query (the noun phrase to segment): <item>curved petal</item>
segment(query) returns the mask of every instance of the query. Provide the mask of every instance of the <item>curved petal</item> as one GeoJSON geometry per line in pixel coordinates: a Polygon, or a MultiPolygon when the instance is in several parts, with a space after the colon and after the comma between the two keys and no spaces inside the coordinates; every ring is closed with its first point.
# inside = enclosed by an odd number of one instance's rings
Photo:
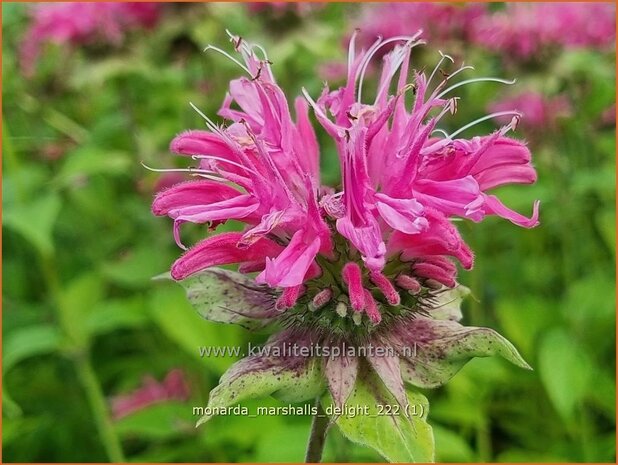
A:
{"type": "Polygon", "coordinates": [[[282,250],[281,246],[267,239],[261,239],[249,247],[242,249],[238,248],[237,244],[241,238],[242,234],[237,232],[229,232],[207,238],[190,249],[175,262],[171,269],[171,275],[176,280],[181,280],[195,273],[211,266],[264,260],[270,256],[275,256],[282,250]]]}
{"type": "Polygon", "coordinates": [[[374,197],[377,201],[376,206],[380,215],[389,226],[396,230],[409,234],[417,233],[428,228],[428,221],[422,216],[424,212],[423,206],[416,199],[396,199],[380,193],[376,193],[374,197]]]}
{"type": "Polygon", "coordinates": [[[519,226],[527,228],[533,228],[540,224],[539,219],[539,209],[540,203],[538,200],[534,202],[532,216],[528,218],[508,208],[496,197],[492,195],[485,195],[485,209],[487,214],[494,214],[506,219],[519,226]]]}
{"type": "Polygon", "coordinates": [[[175,213],[189,207],[209,205],[218,202],[236,197],[242,194],[239,191],[225,184],[211,181],[203,181],[190,181],[177,184],[158,193],[155,198],[152,205],[152,211],[156,216],[169,215],[173,217],[175,213]]]}
{"type": "Polygon", "coordinates": [[[290,242],[280,254],[274,259],[266,259],[266,265],[265,270],[256,277],[256,282],[261,283],[265,283],[272,287],[290,287],[299,285],[303,283],[305,276],[314,260],[320,248],[320,242],[319,238],[314,238],[310,240],[306,236],[305,231],[297,231],[290,242]]]}
{"type": "Polygon", "coordinates": [[[473,254],[461,237],[458,231],[446,217],[437,211],[427,208],[426,215],[429,221],[429,229],[420,233],[411,235],[396,231],[390,236],[388,243],[388,254],[392,255],[400,253],[402,260],[413,260],[426,255],[449,255],[458,259],[466,269],[471,269],[473,265],[473,254]]]}

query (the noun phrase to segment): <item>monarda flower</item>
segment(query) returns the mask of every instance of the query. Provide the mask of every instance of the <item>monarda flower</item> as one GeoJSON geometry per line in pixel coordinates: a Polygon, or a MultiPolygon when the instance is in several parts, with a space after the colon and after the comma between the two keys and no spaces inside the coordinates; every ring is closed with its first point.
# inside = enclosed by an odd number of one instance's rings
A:
{"type": "MultiPolygon", "coordinates": [[[[571,115],[572,111],[571,105],[566,95],[559,95],[552,97],[546,96],[538,92],[532,91],[527,91],[493,102],[489,105],[488,110],[497,113],[513,109],[522,114],[522,126],[530,133],[540,135],[545,133],[549,129],[555,129],[559,119],[567,117],[571,115]]],[[[500,123],[504,123],[504,116],[500,116],[495,119],[500,123]]]]}
{"type": "Polygon", "coordinates": [[[455,40],[466,41],[469,37],[473,23],[486,14],[487,8],[483,3],[470,3],[456,4],[445,2],[390,2],[364,5],[362,13],[358,23],[362,33],[362,38],[369,41],[369,46],[374,37],[379,36],[387,38],[408,34],[417,30],[423,30],[423,38],[433,42],[455,40]]]}
{"type": "Polygon", "coordinates": [[[471,25],[471,37],[473,42],[483,47],[502,53],[511,59],[527,60],[537,58],[549,48],[563,47],[568,48],[580,48],[607,49],[615,43],[615,5],[611,3],[581,2],[556,2],[554,3],[507,3],[504,10],[482,17],[471,25]]]}
{"type": "MultiPolygon", "coordinates": [[[[233,365],[210,395],[209,407],[224,407],[258,396],[273,395],[289,403],[319,398],[346,437],[370,446],[391,461],[432,461],[433,439],[427,420],[427,401],[414,387],[431,388],[447,382],[470,358],[499,355],[522,367],[528,367],[511,344],[491,329],[461,326],[459,304],[467,289],[457,283],[457,260],[466,270],[473,267],[473,254],[451,220],[458,218],[478,222],[494,214],[526,228],[538,225],[538,202],[530,219],[507,208],[490,190],[508,183],[533,183],[537,178],[526,145],[505,135],[518,122],[518,114],[504,127],[492,134],[465,139],[457,137],[477,122],[473,122],[449,134],[437,127],[442,118],[458,109],[453,91],[461,85],[500,79],[482,78],[451,83],[467,66],[448,74],[437,71],[448,57],[444,55],[430,76],[409,70],[410,51],[421,42],[417,36],[377,40],[368,50],[356,53],[354,39],[350,44],[346,86],[331,92],[327,87],[315,101],[307,92],[294,100],[295,118],[291,114],[286,97],[276,83],[264,49],[233,36],[232,40],[242,62],[216,47],[247,74],[233,82],[218,114],[228,122],[219,127],[203,114],[208,129],[183,132],[172,141],[170,150],[198,163],[187,170],[197,178],[158,193],[152,207],[154,214],[172,217],[176,241],[182,248],[180,229],[185,222],[205,224],[211,229],[231,218],[246,224],[244,231],[213,234],[189,249],[173,265],[170,274],[187,288],[188,298],[205,319],[259,329],[270,327],[274,333],[260,354],[250,356],[233,365]],[[342,181],[338,187],[320,185],[319,146],[307,112],[311,108],[339,151],[342,181]],[[386,55],[374,100],[367,103],[362,96],[364,75],[372,58],[384,45],[396,47],[386,55]],[[373,417],[343,415],[344,404],[367,405],[373,417]],[[399,414],[379,415],[375,409],[388,404],[398,406],[399,414]],[[238,271],[219,269],[217,265],[238,264],[238,271]],[[410,109],[404,98],[414,93],[414,101],[410,109]],[[316,346],[329,349],[317,354],[316,346]]],[[[310,452],[308,459],[320,459],[310,452]]]]}
{"type": "Polygon", "coordinates": [[[174,369],[167,374],[162,382],[156,381],[152,376],[145,376],[141,386],[132,392],[115,396],[111,400],[111,406],[114,419],[120,419],[133,413],[158,403],[173,400],[184,401],[188,400],[190,393],[188,385],[182,370],[178,369],[174,369]]]}
{"type": "Polygon", "coordinates": [[[72,3],[41,4],[36,6],[32,11],[32,22],[20,46],[20,64],[24,73],[28,76],[32,75],[42,47],[47,43],[65,46],[74,46],[101,42],[114,45],[120,44],[126,32],[136,28],[151,27],[158,21],[161,6],[155,3],[140,3],[128,2],[113,3],[99,2],[85,3],[76,2],[72,3]]]}

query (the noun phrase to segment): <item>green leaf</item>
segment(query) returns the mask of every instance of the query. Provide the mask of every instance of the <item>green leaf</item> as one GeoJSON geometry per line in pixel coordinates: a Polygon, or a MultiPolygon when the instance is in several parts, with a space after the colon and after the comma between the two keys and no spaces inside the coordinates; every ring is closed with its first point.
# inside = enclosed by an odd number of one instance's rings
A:
{"type": "Polygon", "coordinates": [[[577,340],[561,329],[557,328],[546,334],[540,345],[539,352],[539,368],[541,380],[553,405],[561,416],[568,420],[574,415],[576,406],[582,401],[587,389],[588,384],[591,380],[591,364],[583,348],[577,345],[577,340]]]}
{"type": "MultiPolygon", "coordinates": [[[[55,326],[44,324],[39,325],[34,325],[14,330],[3,339],[2,348],[2,372],[5,373],[20,362],[30,357],[52,353],[60,350],[62,342],[62,336],[59,330],[55,326]]],[[[21,415],[21,408],[12,398],[6,387],[6,381],[2,389],[3,394],[2,398],[2,402],[5,414],[10,418],[21,415]]]]}
{"type": "Polygon", "coordinates": [[[271,318],[280,314],[274,308],[275,298],[265,287],[257,285],[252,279],[240,273],[218,268],[210,268],[180,282],[187,292],[187,298],[202,317],[212,321],[236,324],[251,330],[260,329],[269,323],[271,318]]]}
{"type": "Polygon", "coordinates": [[[90,148],[79,148],[68,156],[55,181],[64,186],[70,185],[84,176],[101,175],[126,175],[133,161],[128,153],[117,151],[108,151],[90,148]]]}
{"type": "Polygon", "coordinates": [[[152,243],[148,242],[122,254],[122,258],[103,264],[102,269],[103,274],[115,283],[127,288],[137,288],[150,286],[153,276],[166,269],[169,265],[169,257],[167,253],[153,253],[152,243]]]}
{"type": "Polygon", "coordinates": [[[149,321],[146,310],[144,300],[140,297],[135,297],[130,299],[107,300],[97,305],[87,317],[86,325],[89,333],[92,335],[97,335],[110,333],[118,329],[140,327],[149,321]]]}
{"type": "MultiPolygon", "coordinates": [[[[218,386],[211,391],[208,404],[209,408],[214,409],[231,406],[248,399],[264,397],[271,395],[285,402],[300,402],[318,397],[325,390],[325,380],[322,372],[320,359],[300,356],[294,357],[287,354],[283,356],[275,355],[274,347],[284,347],[296,338],[287,330],[274,336],[265,347],[272,352],[247,357],[234,364],[222,377],[218,386]]],[[[213,414],[206,414],[197,422],[198,426],[212,418],[213,414]]]]}
{"type": "MultiPolygon", "coordinates": [[[[407,328],[408,340],[404,342],[410,354],[401,356],[401,368],[404,381],[423,388],[431,388],[439,386],[447,382],[470,360],[475,357],[485,357],[498,355],[522,368],[531,369],[528,365],[510,342],[492,329],[479,327],[466,327],[454,321],[444,320],[438,320],[419,316],[409,322],[407,328]]],[[[399,352],[405,354],[403,350],[399,352]]]]}
{"type": "Polygon", "coordinates": [[[27,241],[31,243],[42,256],[48,257],[53,253],[54,247],[52,233],[55,222],[61,207],[61,201],[59,196],[55,194],[48,194],[28,203],[19,205],[15,204],[7,207],[3,213],[3,225],[9,227],[23,236],[27,241]]]}
{"type": "MultiPolygon", "coordinates": [[[[426,398],[420,393],[408,390],[407,394],[409,402],[409,417],[404,414],[403,409],[396,412],[392,409],[399,404],[374,374],[358,380],[354,390],[347,402],[347,408],[361,406],[367,410],[358,415],[340,415],[335,422],[344,436],[354,442],[373,448],[390,462],[432,462],[434,458],[434,440],[431,426],[426,422],[429,406],[426,398]]],[[[332,411],[334,405],[330,398],[325,404],[326,412],[332,411]]]]}
{"type": "Polygon", "coordinates": [[[467,297],[471,293],[470,289],[462,285],[458,285],[457,287],[443,291],[436,295],[430,311],[432,318],[456,321],[460,321],[462,318],[461,306],[463,299],[467,297]]]}
{"type": "Polygon", "coordinates": [[[189,303],[180,287],[169,285],[155,290],[152,294],[149,304],[150,313],[154,321],[160,328],[166,336],[191,355],[206,364],[208,368],[218,375],[222,373],[229,367],[230,363],[239,359],[244,353],[233,354],[229,352],[223,355],[205,357],[200,354],[200,347],[206,345],[217,348],[232,348],[240,350],[242,338],[241,328],[230,325],[226,326],[216,325],[203,321],[195,312],[189,303]]]}
{"type": "Polygon", "coordinates": [[[3,373],[9,370],[18,363],[26,358],[55,352],[60,348],[62,340],[62,336],[60,332],[56,327],[46,324],[42,324],[21,328],[13,331],[4,338],[2,347],[3,353],[3,362],[2,367],[3,373]]]}
{"type": "Polygon", "coordinates": [[[88,320],[95,307],[103,298],[104,293],[103,282],[100,276],[94,273],[90,273],[81,276],[75,279],[63,290],[61,295],[60,316],[62,319],[62,326],[73,343],[79,348],[84,348],[88,343],[90,335],[88,324],[88,320]]]}
{"type": "Polygon", "coordinates": [[[449,429],[433,424],[432,428],[435,436],[436,450],[436,460],[439,462],[472,462],[474,457],[472,449],[465,439],[449,429]]]}
{"type": "Polygon", "coordinates": [[[123,437],[134,437],[145,438],[155,440],[162,440],[180,436],[185,436],[194,429],[189,407],[184,403],[172,401],[168,401],[153,405],[130,414],[116,421],[115,426],[116,431],[123,437]]]}

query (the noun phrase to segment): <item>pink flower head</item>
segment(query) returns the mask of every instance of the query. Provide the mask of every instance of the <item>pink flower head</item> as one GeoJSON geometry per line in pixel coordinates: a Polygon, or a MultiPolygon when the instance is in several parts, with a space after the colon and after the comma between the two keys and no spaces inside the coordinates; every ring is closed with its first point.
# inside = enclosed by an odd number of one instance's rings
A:
{"type": "MultiPolygon", "coordinates": [[[[494,102],[489,106],[489,110],[493,112],[500,113],[510,110],[516,110],[522,114],[522,125],[532,130],[544,131],[549,127],[554,127],[558,118],[570,115],[571,111],[571,106],[566,96],[561,95],[551,98],[533,91],[529,91],[494,102]]],[[[503,117],[497,117],[497,121],[506,124],[505,118],[503,117]]]]}
{"type": "Polygon", "coordinates": [[[282,2],[251,2],[247,3],[247,9],[252,13],[257,13],[271,11],[276,16],[282,16],[291,11],[295,12],[297,15],[301,16],[309,13],[313,10],[323,7],[323,4],[315,2],[290,2],[284,1],[282,2]]]}
{"type": "Polygon", "coordinates": [[[466,40],[472,28],[472,24],[486,13],[486,5],[479,3],[473,3],[455,4],[443,2],[396,2],[390,3],[365,4],[359,24],[361,30],[362,38],[370,45],[373,38],[378,36],[388,38],[410,34],[422,29],[422,38],[437,42],[442,42],[448,40],[466,40]]]}
{"type": "Polygon", "coordinates": [[[504,10],[484,17],[473,23],[471,33],[474,42],[485,47],[519,59],[531,58],[550,46],[602,48],[606,48],[615,42],[615,5],[611,3],[586,3],[557,2],[555,3],[507,3],[504,10]]]}
{"type": "Polygon", "coordinates": [[[429,77],[416,71],[410,84],[408,65],[412,48],[421,43],[417,36],[376,41],[367,51],[356,54],[354,37],[350,46],[346,86],[332,92],[326,87],[316,102],[303,91],[316,116],[337,147],[341,164],[342,180],[340,191],[320,185],[319,152],[316,137],[307,115],[308,103],[299,97],[295,101],[296,118],[292,119],[285,96],[274,80],[269,60],[263,50],[236,37],[232,38],[245,63],[236,62],[249,75],[233,81],[219,114],[230,123],[220,128],[206,118],[209,131],[189,131],[174,138],[171,150],[199,161],[199,167],[190,170],[199,180],[181,183],[156,195],[152,212],[173,218],[176,241],[182,246],[178,229],[183,222],[216,224],[233,218],[248,225],[243,232],[216,234],[195,245],[172,266],[172,276],[179,281],[210,266],[239,263],[241,272],[258,272],[256,282],[282,291],[276,307],[280,312],[305,299],[316,307],[323,306],[327,298],[349,303],[354,312],[365,314],[374,325],[380,323],[382,306],[399,306],[401,291],[416,293],[420,286],[431,288],[456,286],[456,269],[450,258],[456,258],[467,270],[473,266],[473,255],[450,219],[457,217],[478,222],[488,215],[497,215],[526,228],[538,225],[538,201],[530,219],[507,208],[490,190],[509,183],[532,183],[537,179],[526,145],[505,135],[518,121],[517,113],[509,124],[492,134],[465,139],[456,137],[477,122],[448,134],[437,127],[443,117],[456,111],[457,98],[451,95],[459,85],[482,81],[503,81],[491,78],[474,79],[450,85],[453,78],[470,67],[463,67],[448,75],[436,75],[444,57],[429,77]],[[364,75],[371,59],[383,47],[401,41],[385,58],[374,102],[363,104],[362,91],[364,75]],[[408,91],[416,94],[413,106],[407,109],[404,96],[408,91]]]}
{"type": "Polygon", "coordinates": [[[160,5],[153,3],[112,3],[98,2],[84,3],[67,3],[38,4],[32,11],[32,22],[22,42],[20,49],[20,60],[23,71],[27,75],[31,75],[42,46],[48,42],[60,45],[74,46],[101,41],[116,45],[121,42],[126,31],[140,27],[151,27],[158,21],[160,10],[160,5]]]}
{"type": "Polygon", "coordinates": [[[154,404],[166,401],[173,400],[185,401],[189,398],[190,392],[183,372],[179,369],[175,369],[170,371],[162,382],[158,382],[153,378],[149,376],[145,377],[141,386],[133,392],[113,397],[111,401],[111,406],[114,418],[119,419],[154,404]]]}

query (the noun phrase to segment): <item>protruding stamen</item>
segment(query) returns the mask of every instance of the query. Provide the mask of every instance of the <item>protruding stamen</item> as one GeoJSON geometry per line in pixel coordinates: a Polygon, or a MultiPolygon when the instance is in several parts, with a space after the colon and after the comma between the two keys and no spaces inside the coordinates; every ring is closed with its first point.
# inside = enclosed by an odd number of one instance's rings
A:
{"type": "Polygon", "coordinates": [[[229,54],[223,50],[217,47],[212,45],[208,45],[203,51],[205,52],[209,50],[213,50],[223,55],[229,59],[236,64],[250,75],[251,75],[251,73],[248,68],[233,57],[229,54]]]}
{"type": "Polygon", "coordinates": [[[276,310],[282,311],[294,307],[301,293],[304,292],[304,285],[299,285],[297,286],[289,287],[284,289],[282,294],[277,300],[275,306],[276,310]]]}
{"type": "Polygon", "coordinates": [[[365,289],[365,312],[369,318],[372,322],[372,323],[377,325],[381,320],[381,315],[378,308],[377,304],[373,296],[369,291],[365,289]]]}
{"type": "Polygon", "coordinates": [[[342,273],[342,277],[348,288],[348,293],[352,307],[355,311],[362,311],[365,305],[364,298],[364,290],[362,280],[362,275],[360,267],[355,262],[348,262],[343,268],[342,273]]]}
{"type": "Polygon", "coordinates": [[[407,42],[406,46],[413,46],[425,42],[421,40],[417,40],[423,32],[420,30],[412,36],[398,36],[392,37],[383,41],[380,37],[368,50],[362,60],[361,64],[359,64],[358,83],[357,98],[357,102],[361,103],[362,99],[362,88],[365,74],[371,60],[378,50],[388,44],[398,41],[405,41],[407,42]]]}
{"type": "Polygon", "coordinates": [[[441,56],[440,60],[438,62],[434,68],[428,80],[427,81],[426,85],[428,88],[433,78],[438,70],[440,66],[444,61],[446,59],[450,59],[451,63],[455,63],[452,57],[443,53],[442,51],[438,51],[441,56]]]}
{"type": "Polygon", "coordinates": [[[195,111],[205,120],[207,126],[211,131],[216,133],[220,133],[219,129],[214,122],[199,109],[196,105],[191,102],[189,102],[189,104],[193,109],[195,111]]]}
{"type": "Polygon", "coordinates": [[[378,272],[371,272],[370,277],[371,281],[378,287],[385,297],[389,304],[395,306],[400,304],[400,297],[398,293],[390,281],[382,273],[378,272]]]}
{"type": "Polygon", "coordinates": [[[421,290],[421,286],[419,282],[414,278],[410,276],[406,275],[399,275],[396,279],[396,285],[404,289],[409,291],[413,294],[418,294],[421,290]]]}
{"type": "Polygon", "coordinates": [[[515,84],[516,80],[517,79],[509,80],[498,78],[487,77],[485,78],[475,78],[462,81],[452,85],[440,93],[436,98],[439,99],[448,93],[457,88],[468,84],[480,82],[496,82],[509,85],[515,84]]]}
{"type": "Polygon", "coordinates": [[[356,37],[359,31],[359,29],[355,29],[351,37],[348,47],[348,57],[347,70],[349,76],[350,74],[356,57],[355,56],[356,37]]]}
{"type": "Polygon", "coordinates": [[[500,116],[511,115],[521,117],[521,113],[513,111],[501,111],[503,112],[498,112],[487,115],[471,122],[467,124],[448,136],[451,140],[464,131],[484,121],[495,118],[500,116]]]}
{"type": "Polygon", "coordinates": [[[199,160],[203,159],[208,160],[214,160],[229,164],[235,166],[259,176],[257,172],[243,165],[227,159],[221,157],[210,155],[192,155],[192,159],[199,160]]]}
{"type": "Polygon", "coordinates": [[[332,299],[333,294],[332,289],[328,288],[321,291],[315,295],[310,305],[311,310],[315,311],[323,307],[332,299]]]}
{"type": "Polygon", "coordinates": [[[193,168],[189,168],[183,169],[184,168],[165,169],[161,169],[153,168],[148,166],[142,162],[139,163],[146,169],[153,172],[161,172],[165,173],[172,172],[185,172],[208,179],[214,180],[220,182],[225,180],[221,177],[218,177],[218,173],[211,171],[200,169],[193,168]]]}

